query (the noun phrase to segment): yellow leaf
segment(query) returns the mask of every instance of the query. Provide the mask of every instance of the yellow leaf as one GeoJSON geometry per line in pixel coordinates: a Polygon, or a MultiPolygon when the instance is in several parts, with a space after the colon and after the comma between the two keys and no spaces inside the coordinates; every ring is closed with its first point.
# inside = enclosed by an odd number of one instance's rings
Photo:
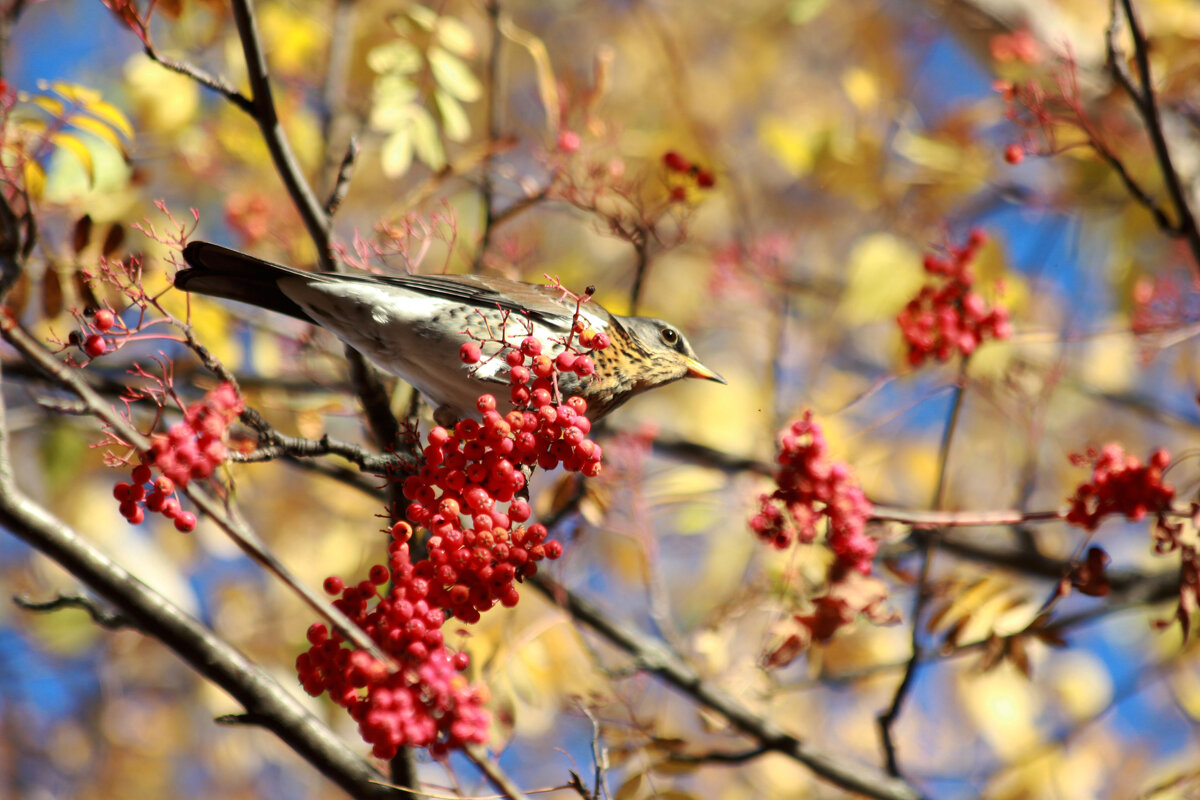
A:
{"type": "Polygon", "coordinates": [[[419,5],[413,5],[407,10],[407,14],[411,21],[424,30],[429,31],[433,29],[438,20],[438,16],[436,12],[427,7],[419,5]]]}
{"type": "Polygon", "coordinates": [[[919,290],[925,278],[919,253],[907,242],[890,234],[874,233],[863,238],[852,249],[846,271],[847,285],[838,312],[848,324],[860,324],[892,319],[919,290]]]}
{"type": "Polygon", "coordinates": [[[1112,700],[1114,687],[1111,674],[1103,662],[1091,653],[1081,650],[1067,650],[1056,655],[1050,667],[1049,683],[1059,704],[1073,720],[1081,722],[1092,718],[1108,706],[1112,700]]]}
{"type": "Polygon", "coordinates": [[[920,134],[901,127],[894,140],[894,150],[913,163],[936,171],[945,172],[958,171],[962,164],[965,150],[960,146],[920,134]]]}
{"type": "Polygon", "coordinates": [[[127,140],[132,139],[133,135],[133,128],[126,115],[112,104],[102,101],[97,101],[86,106],[86,113],[100,120],[117,132],[127,140]]]}
{"type": "Polygon", "coordinates": [[[824,148],[828,139],[828,132],[825,126],[814,120],[787,120],[772,116],[765,116],[758,125],[757,136],[767,150],[777,159],[796,177],[804,176],[811,172],[816,162],[817,156],[824,148]]]}
{"type": "Polygon", "coordinates": [[[412,138],[410,130],[406,128],[394,133],[385,140],[381,152],[381,163],[384,174],[390,178],[394,178],[405,174],[411,165],[413,154],[412,138]]]}
{"type": "Polygon", "coordinates": [[[77,114],[70,119],[72,127],[90,134],[106,142],[118,150],[123,149],[123,141],[114,129],[107,124],[97,119],[85,115],[77,114]]]}
{"type": "Polygon", "coordinates": [[[26,190],[31,197],[35,199],[40,199],[44,193],[46,181],[46,176],[44,170],[36,161],[30,159],[24,162],[24,177],[26,190]]]}
{"type": "Polygon", "coordinates": [[[30,105],[37,107],[43,110],[53,118],[58,119],[62,118],[65,112],[66,107],[65,103],[57,98],[46,95],[33,95],[27,97],[26,102],[30,105]]]}
{"type": "Polygon", "coordinates": [[[83,140],[74,134],[63,132],[54,134],[50,138],[50,142],[56,147],[72,154],[84,168],[89,182],[93,182],[95,177],[94,164],[91,152],[83,140]]]}
{"type": "MultiPolygon", "coordinates": [[[[102,96],[99,91],[76,84],[64,82],[54,82],[48,87],[69,101],[84,106],[102,102],[102,96]]],[[[45,84],[39,81],[39,89],[45,84]]]]}
{"type": "Polygon", "coordinates": [[[476,50],[474,38],[469,29],[460,21],[454,18],[443,16],[438,19],[436,26],[436,36],[438,44],[454,54],[467,58],[472,57],[476,50]]]}
{"type": "Polygon", "coordinates": [[[446,92],[438,90],[433,93],[442,122],[442,126],[446,136],[450,141],[459,142],[465,141],[469,137],[471,130],[470,122],[463,107],[456,99],[446,92]]]}
{"type": "Polygon", "coordinates": [[[829,4],[829,0],[791,0],[787,8],[788,20],[794,25],[803,25],[815,19],[829,4]]]}
{"type": "Polygon", "coordinates": [[[1026,753],[1040,741],[1035,722],[1042,705],[1029,681],[1009,664],[1005,664],[985,673],[960,673],[957,689],[962,706],[984,739],[998,756],[1006,760],[1014,759],[1026,753]]]}
{"type": "Polygon", "coordinates": [[[264,4],[259,12],[259,24],[270,55],[272,70],[287,75],[304,74],[323,55],[327,37],[327,30],[316,18],[297,12],[288,4],[264,4]]]}
{"type": "Polygon", "coordinates": [[[424,107],[414,106],[413,110],[411,130],[413,150],[418,158],[435,171],[442,169],[445,165],[445,153],[437,131],[437,127],[432,117],[424,107]]]}
{"type": "Polygon", "coordinates": [[[414,73],[421,69],[423,61],[420,51],[411,43],[404,41],[393,41],[376,47],[370,50],[367,55],[367,63],[369,68],[378,74],[393,73],[404,75],[414,73]]]}
{"type": "Polygon", "coordinates": [[[852,68],[843,73],[841,80],[842,86],[847,96],[859,111],[866,111],[875,108],[879,101],[879,87],[878,82],[872,74],[863,68],[852,68]]]}

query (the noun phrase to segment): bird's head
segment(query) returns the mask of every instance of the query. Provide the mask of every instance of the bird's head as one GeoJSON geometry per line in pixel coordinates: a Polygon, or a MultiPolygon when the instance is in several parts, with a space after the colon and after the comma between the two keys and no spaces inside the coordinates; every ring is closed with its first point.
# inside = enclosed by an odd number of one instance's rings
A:
{"type": "Polygon", "coordinates": [[[698,378],[723,383],[728,383],[720,375],[700,362],[689,342],[677,328],[662,320],[648,317],[622,317],[619,322],[629,336],[633,346],[628,349],[628,358],[631,362],[629,373],[636,376],[634,392],[639,392],[684,378],[698,378]]]}

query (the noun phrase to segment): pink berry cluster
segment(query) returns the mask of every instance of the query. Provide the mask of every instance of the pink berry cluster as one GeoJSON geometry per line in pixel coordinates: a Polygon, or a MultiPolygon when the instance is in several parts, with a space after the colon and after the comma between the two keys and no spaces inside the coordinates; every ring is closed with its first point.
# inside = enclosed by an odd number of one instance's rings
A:
{"type": "Polygon", "coordinates": [[[184,488],[191,480],[208,478],[227,456],[224,440],[228,427],[245,407],[232,384],[223,383],[186,409],[184,419],[172,426],[166,434],[155,434],[151,440],[151,448],[141,455],[141,463],[132,470],[131,483],[120,482],[114,486],[114,497],[119,501],[121,514],[134,525],[143,522],[146,511],[161,513],[173,521],[180,532],[189,532],[195,529],[196,517],[192,512],[182,510],[178,499],[173,496],[177,488],[184,488]],[[151,485],[153,467],[162,473],[151,485]]]}
{"type": "Polygon", "coordinates": [[[1069,499],[1070,507],[1066,517],[1068,522],[1090,531],[1095,530],[1106,516],[1119,513],[1132,521],[1139,521],[1149,513],[1158,514],[1168,508],[1175,495],[1175,489],[1164,480],[1163,472],[1171,458],[1166,450],[1159,449],[1152,453],[1147,463],[1143,464],[1137,457],[1126,454],[1120,444],[1110,443],[1097,452],[1093,449],[1081,456],[1073,456],[1072,460],[1078,464],[1092,464],[1093,472],[1091,480],[1080,485],[1069,499]]]}
{"type": "Polygon", "coordinates": [[[930,355],[944,362],[956,351],[967,357],[987,338],[1004,339],[1012,335],[1008,309],[1003,306],[990,308],[982,296],[972,288],[975,280],[971,265],[987,238],[980,230],[971,231],[965,246],[950,247],[944,256],[927,255],[923,263],[924,269],[932,278],[898,315],[897,320],[908,348],[907,359],[912,366],[920,366],[930,355]]]}
{"type": "Polygon", "coordinates": [[[403,521],[394,526],[389,552],[389,569],[379,564],[371,569],[369,580],[347,588],[339,578],[331,577],[325,581],[325,591],[342,596],[333,603],[375,641],[383,651],[397,660],[399,669],[389,669],[363,651],[346,649],[340,635],[317,622],[307,631],[311,649],[297,657],[296,668],[304,689],[314,697],[326,692],[358,722],[363,739],[372,745],[375,757],[390,760],[402,746],[428,747],[435,757],[470,743],[486,742],[490,715],[482,707],[486,699],[484,689],[470,685],[461,674],[470,664],[466,653],[448,650],[441,630],[446,615],[434,600],[427,560],[412,565],[407,541],[413,530],[403,521]],[[380,598],[380,587],[391,579],[392,587],[380,598]]]}
{"type": "Polygon", "coordinates": [[[810,543],[816,538],[818,522],[828,521],[826,542],[837,558],[831,574],[836,578],[839,573],[855,570],[865,575],[870,574],[878,543],[865,532],[866,523],[873,510],[848,464],[830,458],[826,440],[810,409],[781,434],[775,492],[760,496],[758,512],[750,518],[750,527],[759,538],[779,549],[785,549],[795,541],[810,543]]]}

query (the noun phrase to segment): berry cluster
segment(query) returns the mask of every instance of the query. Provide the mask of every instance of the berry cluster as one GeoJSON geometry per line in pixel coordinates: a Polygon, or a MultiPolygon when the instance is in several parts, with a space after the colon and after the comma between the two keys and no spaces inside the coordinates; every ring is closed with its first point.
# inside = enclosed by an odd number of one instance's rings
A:
{"type": "Polygon", "coordinates": [[[914,366],[919,366],[931,355],[944,362],[956,351],[967,357],[987,338],[1004,339],[1011,335],[1008,310],[1003,305],[990,308],[982,296],[972,288],[975,279],[971,264],[987,238],[981,231],[971,231],[965,246],[949,248],[945,256],[926,255],[923,263],[924,269],[935,280],[926,284],[898,315],[897,321],[908,347],[907,361],[914,366]]]}
{"type": "MultiPolygon", "coordinates": [[[[715,177],[712,172],[690,161],[674,150],[666,152],[663,156],[663,163],[668,171],[684,176],[693,181],[698,188],[709,189],[715,185],[715,177]]],[[[671,188],[671,200],[677,202],[685,200],[687,195],[685,185],[676,185],[671,188]]]]}
{"type": "Polygon", "coordinates": [[[419,575],[428,561],[411,564],[407,541],[413,530],[404,522],[394,525],[388,568],[376,564],[368,580],[347,588],[336,576],[325,580],[326,592],[342,595],[334,604],[378,643],[381,649],[400,663],[399,669],[389,670],[365,652],[344,648],[341,636],[318,622],[307,631],[311,649],[297,657],[296,668],[302,685],[313,697],[327,691],[336,703],[348,709],[377,758],[391,759],[402,746],[428,747],[435,756],[443,755],[450,749],[486,741],[489,721],[483,690],[468,684],[461,674],[469,665],[468,655],[447,649],[441,629],[446,615],[431,598],[432,581],[419,575]],[[380,588],[392,578],[392,588],[372,606],[380,588]]]}
{"type": "Polygon", "coordinates": [[[775,492],[760,496],[759,510],[750,520],[750,527],[759,538],[779,549],[784,549],[796,540],[808,544],[816,539],[818,522],[828,520],[827,544],[836,557],[833,573],[855,570],[865,575],[870,574],[878,544],[865,533],[865,524],[871,513],[872,506],[859,486],[850,467],[829,457],[827,444],[820,427],[812,418],[811,409],[781,434],[775,492]]]}
{"type": "Polygon", "coordinates": [[[83,337],[81,345],[88,357],[93,359],[105,354],[110,348],[110,344],[106,336],[112,329],[116,323],[116,316],[110,309],[102,309],[95,312],[92,319],[93,332],[83,337]]]}
{"type": "Polygon", "coordinates": [[[1145,465],[1133,455],[1126,455],[1120,445],[1111,442],[1098,452],[1090,449],[1084,456],[1073,456],[1072,460],[1078,464],[1090,463],[1093,467],[1092,481],[1081,484],[1069,499],[1071,506],[1065,518],[1068,522],[1090,531],[1095,530],[1106,515],[1121,514],[1131,521],[1139,521],[1149,513],[1159,514],[1169,507],[1175,493],[1174,488],[1163,480],[1163,471],[1170,461],[1169,453],[1163,449],[1156,450],[1145,465]]]}
{"type": "Polygon", "coordinates": [[[494,395],[480,395],[476,405],[481,419],[462,419],[452,427],[435,426],[427,435],[420,469],[403,481],[406,520],[393,525],[388,566],[375,566],[368,580],[347,588],[336,576],[326,580],[326,591],[342,595],[335,603],[401,666],[393,670],[345,646],[340,636],[317,624],[308,632],[312,647],[296,661],[304,688],[315,696],[327,690],[335,701],[348,709],[377,757],[390,758],[402,745],[427,746],[436,757],[470,742],[486,741],[488,722],[481,689],[468,685],[460,673],[468,667],[467,654],[451,652],[445,645],[441,628],[448,615],[470,624],[495,605],[514,606],[520,598],[515,584],[536,572],[538,560],[559,558],[562,544],[548,540],[544,525],[525,525],[532,512],[521,496],[530,467],[567,469],[595,477],[600,471],[601,448],[587,436],[591,429],[585,400],[577,395],[561,400],[559,378],[586,379],[596,369],[590,353],[609,345],[607,334],[588,329],[577,313],[576,322],[554,355],[544,353],[541,341],[528,336],[515,346],[502,339],[466,342],[459,351],[462,362],[473,366],[483,361],[483,343],[499,345],[494,357],[506,360],[513,410],[502,416],[494,395]],[[410,522],[430,532],[424,544],[428,557],[412,564],[408,542],[413,532],[410,522]],[[378,587],[390,581],[391,587],[382,597],[378,587]]]}
{"type": "Polygon", "coordinates": [[[245,407],[232,384],[224,383],[186,409],[184,420],[172,426],[167,433],[153,435],[151,448],[141,455],[141,463],[132,470],[131,483],[120,482],[114,486],[114,497],[119,501],[121,514],[134,525],[144,521],[146,511],[162,514],[173,521],[180,532],[189,532],[195,529],[196,517],[192,512],[184,511],[174,493],[194,479],[208,478],[227,456],[224,438],[228,427],[245,407]],[[151,483],[153,466],[162,474],[151,483]]]}

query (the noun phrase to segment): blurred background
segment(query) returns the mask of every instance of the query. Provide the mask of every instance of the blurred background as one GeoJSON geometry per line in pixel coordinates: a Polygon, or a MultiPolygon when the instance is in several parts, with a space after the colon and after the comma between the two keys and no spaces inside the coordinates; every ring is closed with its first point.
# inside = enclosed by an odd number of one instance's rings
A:
{"type": "MultiPolygon", "coordinates": [[[[1104,65],[1111,6],[1094,0],[1051,2],[507,2],[494,23],[482,3],[331,0],[255,4],[283,127],[319,195],[327,195],[353,132],[362,147],[333,234],[353,257],[356,241],[380,243],[388,268],[502,274],[596,289],[605,308],[671,319],[729,386],[686,381],[633,400],[604,425],[605,474],[581,487],[559,472],[536,476],[533,506],[543,518],[571,508],[557,532],[567,551],[548,571],[622,622],[662,638],[709,680],[792,733],[843,757],[882,764],[876,717],[891,702],[910,655],[917,542],[898,521],[874,526],[895,625],[860,622],[778,670],[762,668],[784,622],[819,586],[829,554],[821,547],[771,551],[745,525],[769,479],[778,430],[809,408],[876,504],[903,509],[949,509],[1054,511],[1090,473],[1068,457],[1114,440],[1142,458],[1161,445],[1174,457],[1168,476],[1185,504],[1197,489],[1197,265],[1182,239],[1165,234],[1099,151],[1106,149],[1151,197],[1171,209],[1143,121],[1104,65]],[[922,258],[979,228],[988,238],[974,266],[980,292],[1011,310],[1013,335],[962,358],[910,368],[895,317],[923,284],[922,258]],[[1042,118],[1006,100],[996,81],[1043,87],[1042,118]],[[711,187],[663,166],[671,151],[713,175],[711,187]],[[491,191],[495,218],[485,231],[484,192],[491,191]]],[[[933,560],[916,637],[926,652],[894,734],[907,779],[933,797],[1064,798],[1184,797],[1194,790],[1200,663],[1171,617],[1178,596],[1152,590],[1179,568],[1178,557],[1154,555],[1148,523],[1107,522],[1093,537],[1063,524],[963,528],[933,560]],[[1109,597],[1072,595],[1053,607],[1063,641],[1021,635],[1062,577],[1051,565],[1079,556],[1089,543],[1104,547],[1125,582],[1109,597]]],[[[306,267],[316,256],[251,118],[216,94],[150,60],[135,34],[102,3],[44,0],[22,10],[3,51],[3,79],[22,95],[7,124],[52,119],[66,97],[102,123],[70,124],[29,173],[42,237],[22,293],[23,317],[41,337],[67,338],[83,300],[72,277],[105,254],[144,254],[146,286],[168,287],[167,249],[134,227],[171,228],[156,201],[205,238],[306,267]]],[[[340,796],[340,792],[264,730],[212,724],[240,708],[150,637],[99,628],[80,610],[33,614],[0,602],[0,796],[27,798],[340,796]]],[[[473,654],[472,678],[489,687],[498,760],[528,792],[593,772],[593,733],[608,751],[611,797],[846,797],[780,754],[725,761],[704,755],[752,750],[717,717],[643,673],[532,590],[515,609],[495,609],[464,633],[451,621],[446,639],[473,654]]],[[[350,718],[323,699],[304,697],[292,670],[312,614],[205,521],[188,537],[158,518],[133,527],[118,514],[96,424],[36,406],[43,391],[11,351],[1,350],[17,482],[88,539],[260,663],[366,754],[350,718]]],[[[337,345],[297,323],[227,304],[193,300],[196,334],[241,379],[248,403],[289,434],[364,439],[337,345]]],[[[331,573],[358,581],[385,556],[381,499],[281,462],[232,467],[238,508],[286,564],[313,588],[331,573]]],[[[1138,1],[1165,130],[1187,191],[1197,165],[1195,75],[1200,9],[1188,2],[1138,1]]],[[[155,5],[149,32],[156,51],[245,87],[244,57],[225,3],[179,0],[155,5]]],[[[38,600],[79,589],[65,572],[8,535],[0,536],[1,593],[38,600]]],[[[94,377],[122,381],[129,364],[172,357],[179,392],[193,398],[215,382],[174,343],[148,338],[87,367],[94,377]]],[[[463,797],[490,792],[468,765],[450,760],[463,797]]],[[[445,767],[422,761],[427,786],[453,792],[445,767]]],[[[186,302],[172,290],[162,303],[182,316],[186,302]]]]}

